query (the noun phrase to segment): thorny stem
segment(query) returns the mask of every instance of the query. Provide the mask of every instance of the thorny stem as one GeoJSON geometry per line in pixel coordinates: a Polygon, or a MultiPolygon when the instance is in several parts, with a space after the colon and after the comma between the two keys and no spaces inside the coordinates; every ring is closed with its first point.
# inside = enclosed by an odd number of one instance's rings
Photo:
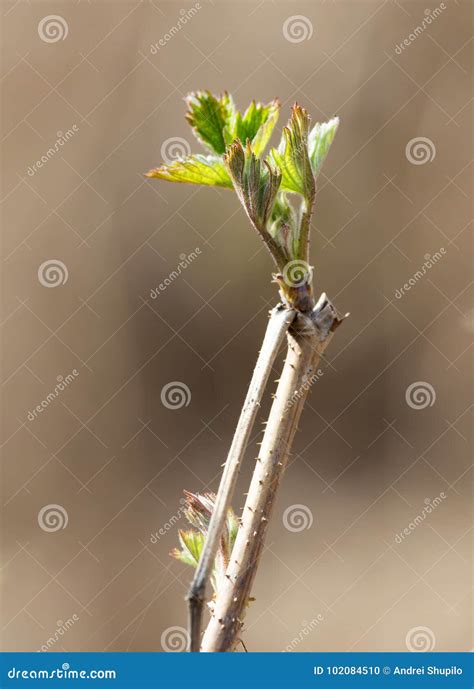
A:
{"type": "Polygon", "coordinates": [[[198,653],[200,646],[203,609],[206,595],[206,585],[211,574],[224,523],[230,503],[241,464],[260,403],[273,364],[290,325],[296,315],[294,310],[279,306],[272,310],[264,340],[253,374],[226,462],[200,560],[187,596],[189,607],[189,629],[190,651],[198,653]]]}
{"type": "Polygon", "coordinates": [[[242,520],[226,574],[226,578],[217,595],[213,614],[203,639],[201,650],[205,652],[219,652],[232,651],[238,641],[253,582],[263,548],[266,532],[277,490],[285,468],[292,442],[311,381],[321,356],[340,321],[333,306],[323,293],[314,310],[305,314],[299,312],[288,333],[288,353],[271,410],[243,513],[242,520]]]}
{"type": "Polygon", "coordinates": [[[261,230],[250,218],[250,221],[253,227],[257,232],[259,237],[261,238],[271,255],[276,265],[278,266],[279,270],[283,270],[288,261],[285,253],[278,244],[268,232],[261,230]]]}

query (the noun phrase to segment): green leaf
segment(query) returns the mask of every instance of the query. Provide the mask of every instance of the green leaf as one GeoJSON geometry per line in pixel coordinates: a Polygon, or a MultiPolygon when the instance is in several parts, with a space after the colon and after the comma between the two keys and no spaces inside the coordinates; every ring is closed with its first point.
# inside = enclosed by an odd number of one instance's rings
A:
{"type": "Polygon", "coordinates": [[[249,139],[245,148],[238,139],[227,149],[224,160],[237,194],[251,221],[260,232],[266,232],[266,224],[271,214],[281,180],[281,175],[279,171],[272,168],[266,161],[262,163],[252,150],[249,139]]]}
{"type": "Polygon", "coordinates": [[[278,99],[277,99],[266,105],[252,101],[243,116],[239,111],[234,110],[229,124],[224,133],[227,143],[231,144],[235,139],[239,139],[244,145],[250,139],[252,149],[258,157],[262,154],[270,138],[275,125],[278,119],[280,106],[278,99]]]}
{"type": "Polygon", "coordinates": [[[339,124],[339,118],[335,117],[325,123],[317,123],[309,133],[308,142],[308,146],[309,156],[314,176],[318,175],[334,138],[339,124]]]}
{"type": "Polygon", "coordinates": [[[182,550],[175,549],[171,551],[171,556],[186,564],[196,567],[199,561],[205,538],[203,534],[199,531],[189,530],[191,531],[185,531],[179,530],[179,539],[182,550]]]}
{"type": "Polygon", "coordinates": [[[215,96],[208,91],[197,91],[189,94],[186,99],[188,107],[186,118],[188,122],[192,127],[197,138],[213,152],[220,155],[224,154],[226,147],[226,142],[224,136],[224,130],[233,115],[234,109],[234,105],[229,95],[225,92],[220,98],[215,96]]]}
{"type": "Polygon", "coordinates": [[[292,109],[292,114],[287,126],[283,130],[283,135],[278,149],[271,149],[270,158],[275,166],[281,170],[282,175],[281,190],[299,193],[309,200],[313,198],[315,190],[313,174],[308,154],[308,134],[310,118],[306,110],[295,103],[292,109]]]}
{"type": "Polygon", "coordinates": [[[248,138],[256,155],[260,155],[263,151],[269,140],[274,127],[278,119],[280,104],[277,99],[266,105],[252,101],[243,115],[237,110],[233,101],[226,91],[221,97],[215,96],[208,91],[199,91],[190,94],[186,99],[188,107],[186,118],[198,139],[214,153],[221,155],[225,152],[227,146],[238,138],[244,145],[248,138]]]}
{"type": "Polygon", "coordinates": [[[163,165],[148,172],[146,176],[152,178],[157,178],[169,181],[184,183],[232,188],[232,182],[222,160],[216,157],[197,154],[173,161],[170,165],[163,165]]]}

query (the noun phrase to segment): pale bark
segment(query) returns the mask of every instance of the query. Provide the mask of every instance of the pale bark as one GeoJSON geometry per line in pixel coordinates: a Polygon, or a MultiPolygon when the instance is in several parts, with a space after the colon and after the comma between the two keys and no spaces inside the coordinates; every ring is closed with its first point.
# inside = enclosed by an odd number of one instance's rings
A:
{"type": "Polygon", "coordinates": [[[215,602],[214,611],[203,639],[201,648],[203,652],[217,651],[222,652],[233,650],[238,640],[262,549],[277,490],[285,468],[292,442],[308,391],[311,386],[322,354],[340,322],[331,303],[323,294],[312,312],[299,313],[288,331],[288,352],[269,417],[243,513],[241,523],[224,582],[219,591],[215,602]]]}
{"type": "Polygon", "coordinates": [[[189,604],[189,631],[190,651],[195,652],[199,651],[201,638],[202,614],[206,595],[206,586],[211,574],[225,520],[239,472],[240,465],[244,455],[271,369],[288,329],[296,314],[294,310],[279,306],[272,310],[264,340],[258,358],[225,465],[203,549],[200,560],[187,596],[189,604]]]}

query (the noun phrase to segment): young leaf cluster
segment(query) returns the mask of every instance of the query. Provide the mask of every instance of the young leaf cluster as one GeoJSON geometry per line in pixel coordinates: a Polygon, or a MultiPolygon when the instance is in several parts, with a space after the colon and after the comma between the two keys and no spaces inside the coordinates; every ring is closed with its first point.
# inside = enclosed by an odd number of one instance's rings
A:
{"type": "MultiPolygon", "coordinates": [[[[176,548],[171,551],[171,556],[180,561],[194,568],[198,565],[208,529],[216,498],[215,493],[208,493],[202,494],[185,491],[185,504],[183,512],[187,520],[193,528],[189,530],[179,530],[179,537],[180,549],[176,548]]],[[[211,583],[215,594],[225,574],[236,537],[238,528],[238,520],[231,507],[228,512],[215,561],[214,569],[211,578],[211,583]]]]}
{"type": "Polygon", "coordinates": [[[297,104],[292,107],[290,119],[283,129],[281,140],[277,148],[272,148],[265,156],[265,151],[279,116],[280,104],[277,99],[267,104],[252,102],[243,114],[239,111],[228,93],[216,96],[207,91],[190,93],[186,100],[188,110],[186,118],[199,142],[207,149],[207,155],[196,154],[176,159],[150,171],[147,176],[170,181],[228,188],[234,188],[250,222],[267,246],[279,271],[277,278],[289,302],[294,299],[294,292],[286,290],[282,274],[289,263],[309,260],[309,229],[315,198],[316,181],[335,135],[339,122],[338,117],[311,127],[310,116],[306,110],[297,104]]]}

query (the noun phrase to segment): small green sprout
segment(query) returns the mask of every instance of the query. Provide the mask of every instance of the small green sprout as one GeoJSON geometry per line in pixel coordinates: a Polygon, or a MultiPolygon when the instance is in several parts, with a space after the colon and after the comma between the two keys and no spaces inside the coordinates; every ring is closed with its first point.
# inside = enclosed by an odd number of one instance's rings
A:
{"type": "MultiPolygon", "coordinates": [[[[215,494],[210,492],[202,494],[184,491],[186,502],[183,512],[187,520],[194,528],[190,530],[179,530],[179,540],[181,549],[175,548],[170,553],[172,557],[183,563],[196,568],[199,562],[216,498],[215,494]]],[[[211,583],[214,593],[216,594],[223,579],[229,562],[232,549],[237,535],[238,525],[238,520],[233,510],[229,508],[215,561],[214,569],[211,578],[211,583]]]]}
{"type": "Polygon", "coordinates": [[[315,199],[317,178],[335,135],[339,122],[337,117],[311,127],[309,113],[297,104],[292,107],[290,118],[277,148],[272,148],[266,157],[265,152],[279,115],[280,104],[277,99],[267,104],[252,102],[243,114],[237,110],[232,98],[227,92],[218,97],[207,91],[190,93],[186,100],[188,109],[186,118],[198,140],[211,153],[189,155],[151,170],[146,176],[170,181],[234,189],[252,225],[266,245],[278,269],[274,277],[280,288],[280,293],[286,305],[304,312],[309,311],[314,305],[312,294],[312,270],[309,264],[309,230],[315,199]]]}

